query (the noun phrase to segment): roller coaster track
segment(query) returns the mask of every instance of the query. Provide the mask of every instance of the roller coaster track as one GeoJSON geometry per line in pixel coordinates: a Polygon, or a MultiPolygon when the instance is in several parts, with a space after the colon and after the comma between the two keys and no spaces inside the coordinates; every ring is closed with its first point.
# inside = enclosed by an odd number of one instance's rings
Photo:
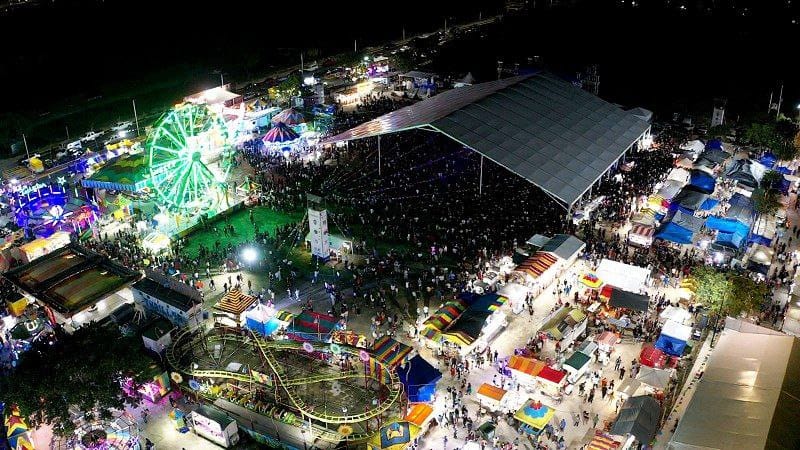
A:
{"type": "MultiPolygon", "coordinates": [[[[285,371],[273,354],[273,350],[303,350],[303,343],[294,341],[266,341],[253,334],[246,336],[234,333],[216,334],[209,336],[197,336],[187,329],[176,336],[174,343],[167,349],[167,360],[174,369],[198,378],[220,378],[233,379],[246,382],[254,382],[252,375],[226,370],[211,370],[182,365],[176,352],[184,350],[187,345],[199,337],[210,342],[229,340],[248,345],[255,343],[267,365],[274,375],[279,386],[283,389],[292,405],[306,418],[314,419],[320,422],[332,424],[343,424],[364,422],[379,416],[399,401],[403,388],[395,372],[385,369],[388,375],[389,383],[385,385],[389,392],[387,398],[379,405],[365,412],[348,415],[335,415],[314,410],[313,405],[309,405],[298,396],[292,387],[326,381],[360,378],[366,376],[362,371],[354,370],[332,374],[324,374],[292,379],[284,379],[285,371]]],[[[320,434],[321,439],[337,442],[344,437],[339,434],[328,430],[320,434]]],[[[367,438],[369,435],[362,433],[355,433],[343,438],[353,441],[367,438]]],[[[373,375],[367,375],[373,380],[383,384],[382,380],[373,375]]],[[[355,351],[342,347],[345,353],[356,355],[355,351]]],[[[322,351],[317,345],[315,351],[322,351]]]]}

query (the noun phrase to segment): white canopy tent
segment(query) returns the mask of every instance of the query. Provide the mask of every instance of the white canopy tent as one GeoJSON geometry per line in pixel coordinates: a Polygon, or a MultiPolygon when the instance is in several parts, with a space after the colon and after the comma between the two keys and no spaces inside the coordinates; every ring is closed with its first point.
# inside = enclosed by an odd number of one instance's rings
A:
{"type": "Polygon", "coordinates": [[[670,305],[663,310],[659,316],[661,322],[669,321],[673,321],[680,324],[685,324],[691,321],[692,315],[689,311],[681,307],[675,306],[670,305]]]}
{"type": "Polygon", "coordinates": [[[650,270],[644,268],[606,259],[603,258],[594,274],[605,284],[613,286],[625,291],[636,293],[640,293],[645,289],[650,278],[650,270]]]}
{"type": "Polygon", "coordinates": [[[691,337],[692,332],[692,328],[672,320],[667,320],[667,321],[662,328],[661,334],[677,339],[687,342],[691,337]]]}
{"type": "Polygon", "coordinates": [[[684,168],[680,167],[674,167],[670,172],[666,180],[673,180],[678,182],[684,184],[688,183],[690,179],[690,172],[684,168]]]}

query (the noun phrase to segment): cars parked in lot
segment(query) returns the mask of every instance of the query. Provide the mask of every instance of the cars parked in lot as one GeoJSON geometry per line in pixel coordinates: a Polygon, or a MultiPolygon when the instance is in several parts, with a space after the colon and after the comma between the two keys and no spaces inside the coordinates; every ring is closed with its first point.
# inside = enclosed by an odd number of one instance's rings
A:
{"type": "Polygon", "coordinates": [[[99,132],[93,131],[88,131],[81,139],[81,141],[84,142],[92,141],[102,136],[104,134],[99,132]]]}

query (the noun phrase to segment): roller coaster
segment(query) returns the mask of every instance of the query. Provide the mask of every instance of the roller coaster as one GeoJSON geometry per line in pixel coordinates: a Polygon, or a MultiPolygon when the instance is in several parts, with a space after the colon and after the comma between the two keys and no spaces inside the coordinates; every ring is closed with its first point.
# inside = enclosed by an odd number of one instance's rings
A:
{"type": "MultiPolygon", "coordinates": [[[[174,370],[195,379],[206,380],[219,386],[222,379],[231,391],[227,393],[242,405],[262,415],[270,415],[293,425],[315,422],[315,429],[321,439],[331,442],[359,442],[368,439],[384,421],[400,415],[403,386],[394,372],[363,350],[342,345],[284,340],[267,340],[248,330],[218,326],[207,332],[186,329],[180,332],[167,350],[167,360],[174,370]]],[[[225,395],[216,388],[212,397],[225,395]]]]}

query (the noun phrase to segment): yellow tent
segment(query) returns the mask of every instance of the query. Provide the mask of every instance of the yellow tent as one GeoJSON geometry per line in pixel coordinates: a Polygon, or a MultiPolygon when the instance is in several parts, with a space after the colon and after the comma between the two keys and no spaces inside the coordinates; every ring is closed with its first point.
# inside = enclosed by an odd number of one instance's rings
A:
{"type": "Polygon", "coordinates": [[[27,299],[23,298],[9,303],[9,310],[12,316],[19,317],[24,311],[28,304],[27,299]]]}
{"type": "Polygon", "coordinates": [[[528,425],[536,430],[542,430],[550,421],[554,417],[555,413],[554,409],[543,404],[539,401],[533,400],[529,400],[515,413],[514,417],[525,425],[528,425]]]}
{"type": "Polygon", "coordinates": [[[367,450],[405,450],[414,439],[416,438],[420,431],[419,427],[407,421],[393,421],[382,427],[367,443],[367,450]]]}

